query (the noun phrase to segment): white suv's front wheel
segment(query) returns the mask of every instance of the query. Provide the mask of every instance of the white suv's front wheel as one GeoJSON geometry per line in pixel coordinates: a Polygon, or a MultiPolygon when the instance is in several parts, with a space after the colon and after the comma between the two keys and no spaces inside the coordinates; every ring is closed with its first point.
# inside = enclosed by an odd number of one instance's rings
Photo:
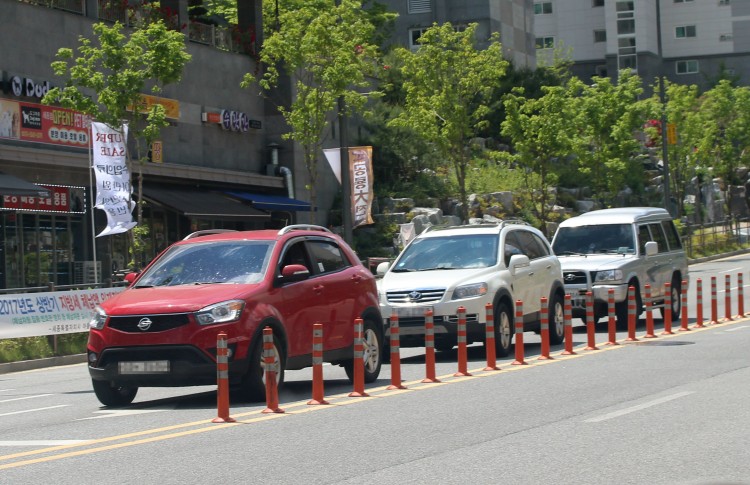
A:
{"type": "Polygon", "coordinates": [[[505,303],[501,303],[494,309],[494,324],[496,353],[497,357],[505,357],[509,355],[513,333],[514,333],[512,314],[507,304],[505,303]]]}

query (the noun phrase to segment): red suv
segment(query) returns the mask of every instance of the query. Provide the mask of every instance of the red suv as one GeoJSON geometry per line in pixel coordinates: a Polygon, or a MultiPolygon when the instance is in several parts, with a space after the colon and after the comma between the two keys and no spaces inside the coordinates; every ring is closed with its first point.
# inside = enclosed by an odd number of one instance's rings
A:
{"type": "Polygon", "coordinates": [[[122,406],[132,402],[139,387],[165,387],[215,384],[217,334],[226,332],[229,351],[230,385],[237,386],[245,398],[258,401],[265,399],[264,366],[262,355],[262,329],[267,326],[273,328],[279,385],[283,382],[284,369],[300,369],[312,365],[313,323],[323,323],[324,357],[326,361],[344,366],[350,379],[353,375],[353,350],[354,320],[361,317],[364,321],[365,363],[365,382],[375,382],[380,371],[383,352],[383,328],[374,276],[362,265],[353,251],[340,237],[320,226],[296,225],[277,230],[245,231],[199,231],[170,246],[137,275],[132,275],[127,289],[103,303],[89,323],[88,360],[94,391],[101,403],[108,406],[122,406]]]}

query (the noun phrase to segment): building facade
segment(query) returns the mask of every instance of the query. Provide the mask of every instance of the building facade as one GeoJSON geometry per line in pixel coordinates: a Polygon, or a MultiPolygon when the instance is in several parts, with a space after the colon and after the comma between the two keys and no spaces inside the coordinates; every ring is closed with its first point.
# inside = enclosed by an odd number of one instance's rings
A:
{"type": "MultiPolygon", "coordinates": [[[[196,230],[213,228],[250,229],[280,227],[298,221],[307,222],[311,209],[305,188],[305,168],[291,143],[282,140],[283,120],[266,103],[256,87],[240,88],[243,74],[259,72],[250,42],[260,43],[261,25],[260,1],[239,1],[239,26],[225,27],[190,21],[187,0],[163,0],[159,5],[185,35],[187,50],[192,56],[179,83],[166,86],[159,98],[151,99],[167,107],[170,126],[162,129],[160,141],[150,150],[148,162],[131,167],[135,199],[139,171],[143,181],[144,221],[151,229],[144,255],[146,262],[167,245],[196,230]]],[[[51,2],[0,0],[0,82],[0,289],[104,282],[131,261],[129,234],[95,237],[107,224],[103,211],[91,208],[94,196],[89,145],[89,120],[85,116],[59,107],[42,105],[41,99],[50,87],[62,85],[64,80],[55,76],[50,65],[60,47],[77,48],[79,36],[93,38],[92,25],[97,22],[127,21],[127,13],[113,8],[106,0],[62,0],[51,2]]],[[[137,6],[137,2],[115,2],[120,5],[137,6]]]]}
{"type": "Polygon", "coordinates": [[[671,81],[682,84],[694,84],[707,89],[722,76],[736,79],[747,85],[750,74],[750,0],[535,0],[534,5],[534,33],[536,38],[537,56],[540,63],[549,62],[555,48],[569,54],[574,62],[573,73],[584,81],[594,76],[616,76],[620,69],[632,69],[649,84],[662,75],[671,81]]]}
{"type": "Polygon", "coordinates": [[[520,68],[535,68],[535,51],[533,29],[533,0],[378,0],[392,11],[398,13],[394,28],[392,43],[415,49],[418,45],[418,39],[422,32],[434,24],[453,23],[457,28],[470,23],[477,23],[477,38],[481,40],[489,39],[491,33],[498,32],[507,58],[520,68]]]}

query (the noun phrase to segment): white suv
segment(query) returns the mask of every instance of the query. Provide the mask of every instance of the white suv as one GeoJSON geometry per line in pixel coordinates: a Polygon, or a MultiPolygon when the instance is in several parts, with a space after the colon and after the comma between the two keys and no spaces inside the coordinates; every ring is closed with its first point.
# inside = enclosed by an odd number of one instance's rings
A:
{"type": "Polygon", "coordinates": [[[679,236],[669,213],[665,209],[646,207],[633,207],[597,210],[561,222],[551,245],[562,263],[566,290],[572,297],[573,317],[585,318],[585,294],[589,291],[593,293],[595,321],[608,314],[608,290],[613,289],[618,328],[627,329],[627,294],[629,285],[635,288],[637,314],[641,313],[647,283],[650,287],[653,304],[660,305],[665,299],[665,283],[671,283],[671,310],[673,321],[680,319],[682,282],[688,280],[688,263],[679,236]]]}
{"type": "Polygon", "coordinates": [[[382,262],[378,267],[381,308],[387,329],[393,311],[399,316],[400,345],[407,347],[424,347],[425,310],[433,310],[435,331],[435,345],[438,350],[450,350],[457,342],[457,309],[462,306],[466,309],[467,343],[485,341],[485,304],[492,303],[493,309],[497,356],[502,357],[508,355],[513,334],[516,300],[523,301],[524,330],[540,331],[541,297],[548,298],[551,344],[560,344],[564,337],[563,317],[564,289],[561,267],[549,244],[540,231],[520,221],[503,221],[497,224],[482,224],[429,229],[414,239],[392,264],[382,262]]]}

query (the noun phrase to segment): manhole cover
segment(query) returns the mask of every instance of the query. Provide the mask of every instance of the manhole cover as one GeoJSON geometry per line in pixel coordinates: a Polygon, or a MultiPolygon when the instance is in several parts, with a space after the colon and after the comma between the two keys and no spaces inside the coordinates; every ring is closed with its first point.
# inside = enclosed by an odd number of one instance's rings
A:
{"type": "Polygon", "coordinates": [[[632,342],[632,344],[637,345],[662,346],[670,346],[689,345],[694,344],[694,342],[686,341],[677,341],[669,340],[665,341],[653,340],[643,341],[632,342]]]}

